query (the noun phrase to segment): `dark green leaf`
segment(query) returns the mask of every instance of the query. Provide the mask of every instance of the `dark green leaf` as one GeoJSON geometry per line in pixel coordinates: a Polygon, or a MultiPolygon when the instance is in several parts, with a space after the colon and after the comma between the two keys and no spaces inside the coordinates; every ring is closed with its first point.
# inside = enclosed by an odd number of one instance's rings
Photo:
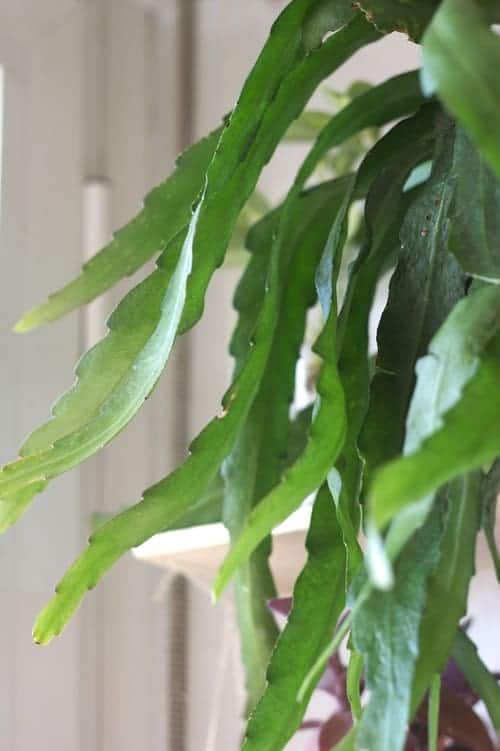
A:
{"type": "Polygon", "coordinates": [[[455,255],[464,271],[473,276],[489,280],[500,281],[500,182],[463,130],[459,127],[456,134],[453,158],[452,175],[454,183],[453,197],[449,213],[450,222],[449,248],[455,255]]]}
{"type": "Polygon", "coordinates": [[[428,579],[439,561],[439,547],[442,533],[441,510],[437,508],[426,524],[412,540],[399,559],[395,571],[395,583],[391,592],[373,592],[354,615],[353,626],[353,640],[357,649],[364,657],[370,700],[363,712],[358,731],[357,748],[372,751],[400,751],[404,746],[411,707],[412,684],[418,652],[420,624],[425,603],[428,579]]]}
{"type": "Polygon", "coordinates": [[[438,5],[438,0],[355,0],[354,5],[362,10],[368,20],[372,23],[382,32],[387,34],[396,31],[404,33],[416,41],[420,39],[438,5]]]}
{"type": "Polygon", "coordinates": [[[266,690],[249,722],[243,747],[244,751],[280,751],[299,727],[308,704],[312,690],[299,702],[297,698],[302,682],[310,667],[330,639],[345,602],[345,553],[332,499],[327,489],[323,487],[317,495],[306,545],[309,555],[308,560],[295,586],[292,609],[286,626],[278,642],[268,669],[266,690]]]}
{"type": "Polygon", "coordinates": [[[363,465],[358,448],[359,434],[368,409],[370,377],[368,330],[370,314],[379,278],[399,249],[399,229],[412,194],[403,195],[403,187],[413,167],[429,155],[434,135],[434,109],[424,109],[421,113],[395,127],[373,150],[360,170],[361,176],[376,152],[382,153],[389,146],[389,155],[379,177],[373,184],[368,195],[365,212],[368,237],[351,273],[345,300],[340,319],[341,341],[339,361],[339,371],[346,395],[348,429],[345,446],[338,463],[340,493],[332,492],[335,497],[348,551],[349,569],[353,574],[360,561],[359,545],[356,539],[360,519],[359,500],[363,465]],[[412,149],[406,148],[411,141],[412,149]]]}
{"type": "Polygon", "coordinates": [[[427,91],[436,90],[448,109],[465,128],[480,151],[500,177],[500,148],[497,135],[500,129],[500,112],[498,105],[500,98],[500,79],[497,74],[500,63],[500,38],[490,29],[489,20],[480,3],[469,0],[443,0],[423,39],[424,84],[427,91]]]}
{"type": "Polygon", "coordinates": [[[378,344],[377,371],[371,387],[370,405],[360,442],[360,448],[367,465],[366,470],[369,478],[376,467],[399,454],[403,446],[407,412],[414,384],[416,361],[427,352],[428,344],[454,305],[464,294],[465,280],[456,262],[447,249],[447,214],[451,190],[448,179],[448,172],[451,142],[446,134],[439,142],[437,156],[431,180],[422,187],[408,213],[401,231],[401,254],[390,288],[389,299],[378,330],[378,344]]]}
{"type": "Polygon", "coordinates": [[[80,276],[61,290],[50,296],[47,302],[26,314],[15,327],[17,331],[23,332],[56,319],[103,294],[121,279],[134,273],[157,253],[164,250],[188,224],[191,218],[193,205],[198,198],[203,185],[204,175],[212,158],[221,133],[219,129],[187,150],[178,160],[173,174],[145,198],[143,211],[131,222],[115,234],[113,241],[86,264],[80,276]]]}

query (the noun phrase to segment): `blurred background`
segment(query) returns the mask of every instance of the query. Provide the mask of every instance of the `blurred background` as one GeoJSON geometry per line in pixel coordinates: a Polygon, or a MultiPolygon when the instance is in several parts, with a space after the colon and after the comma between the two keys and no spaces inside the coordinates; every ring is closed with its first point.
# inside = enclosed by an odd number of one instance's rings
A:
{"type": "MultiPolygon", "coordinates": [[[[74,362],[103,331],[103,321],[121,294],[119,289],[81,312],[26,337],[14,336],[12,326],[20,314],[77,273],[82,262],[108,240],[110,234],[139,210],[143,195],[170,172],[177,152],[215,126],[230,109],[282,3],[267,0],[0,0],[0,160],[1,214],[0,335],[2,358],[0,373],[0,461],[13,459],[24,436],[46,417],[55,398],[71,384],[74,362]]],[[[98,457],[54,483],[20,523],[0,540],[0,748],[4,751],[194,751],[238,748],[242,699],[238,646],[230,602],[212,608],[207,590],[131,557],[124,559],[87,600],[63,637],[44,650],[31,644],[31,623],[65,569],[85,544],[94,511],[109,512],[138,500],[142,489],[161,477],[184,457],[189,440],[217,411],[232,368],[225,350],[234,318],[230,301],[239,270],[232,266],[219,271],[211,287],[204,322],[180,341],[166,375],[134,424],[98,457]]],[[[360,55],[337,74],[331,84],[341,91],[356,79],[374,81],[418,64],[418,48],[396,35],[360,55]]],[[[263,176],[262,191],[271,200],[282,197],[304,150],[290,144],[282,149],[263,176]]]]}

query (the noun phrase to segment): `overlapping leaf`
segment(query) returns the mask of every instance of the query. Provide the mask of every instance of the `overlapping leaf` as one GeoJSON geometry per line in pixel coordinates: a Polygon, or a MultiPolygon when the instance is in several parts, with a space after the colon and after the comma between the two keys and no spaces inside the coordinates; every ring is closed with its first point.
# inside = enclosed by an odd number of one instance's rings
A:
{"type": "MultiPolygon", "coordinates": [[[[249,517],[245,528],[225,562],[215,585],[215,592],[220,593],[232,575],[274,527],[289,516],[305,498],[322,484],[335,461],[344,441],[345,419],[342,390],[338,377],[335,350],[330,348],[336,331],[335,286],[345,238],[348,206],[355,195],[357,185],[370,182],[380,165],[378,161],[385,152],[385,144],[380,150],[374,149],[374,155],[366,161],[361,171],[362,179],[353,181],[330,234],[326,250],[318,271],[318,292],[326,320],[325,329],[317,343],[317,352],[324,361],[318,381],[318,406],[316,418],[311,429],[311,439],[303,455],[283,477],[280,485],[263,499],[249,517]],[[336,425],[336,434],[322,434],[323,421],[336,425]]],[[[415,74],[410,73],[383,84],[379,90],[380,95],[384,90],[385,98],[375,96],[375,89],[369,91],[336,116],[322,133],[301,168],[283,210],[292,216],[300,186],[306,181],[327,148],[336,144],[357,130],[370,124],[379,124],[389,117],[393,118],[420,99],[411,88],[415,74]]]]}
{"type": "Polygon", "coordinates": [[[173,174],[145,198],[144,208],[138,216],[116,233],[112,242],[89,261],[84,267],[80,276],[61,290],[50,296],[47,302],[27,313],[16,326],[17,331],[25,331],[54,320],[98,297],[124,277],[130,276],[156,254],[166,249],[167,245],[189,224],[193,206],[201,192],[206,171],[215,151],[222,130],[218,130],[188,149],[178,160],[173,174]]]}
{"type": "Polygon", "coordinates": [[[401,252],[398,265],[391,281],[389,299],[378,330],[378,342],[377,371],[371,387],[370,405],[360,440],[361,452],[366,461],[368,479],[376,467],[399,454],[403,447],[407,412],[414,384],[416,361],[425,354],[430,341],[454,305],[464,294],[465,280],[454,258],[447,250],[447,214],[451,193],[448,177],[449,158],[452,141],[446,133],[437,147],[437,157],[431,179],[423,186],[408,213],[401,230],[401,252]]]}
{"type": "MultiPolygon", "coordinates": [[[[427,438],[442,427],[445,413],[460,400],[463,389],[478,369],[482,351],[500,327],[500,290],[493,286],[484,286],[475,290],[465,299],[458,303],[441,329],[431,342],[428,355],[417,363],[417,383],[409,410],[404,451],[407,455],[418,451],[427,438]]],[[[417,499],[415,506],[409,507],[394,520],[386,542],[391,556],[396,555],[428,512],[433,496],[432,490],[430,494],[417,499]]]]}
{"type": "Polygon", "coordinates": [[[500,97],[500,80],[497,73],[500,62],[500,39],[490,27],[490,5],[494,5],[498,14],[498,5],[465,0],[443,0],[423,39],[424,84],[428,92],[437,92],[446,106],[467,131],[475,144],[494,170],[500,177],[500,148],[497,136],[500,126],[500,115],[498,104],[500,97]]]}
{"type": "MultiPolygon", "coordinates": [[[[294,252],[280,271],[284,287],[283,299],[274,337],[274,342],[261,386],[245,424],[240,432],[234,448],[224,465],[225,486],[225,520],[233,538],[238,537],[253,506],[278,483],[285,466],[290,425],[289,410],[294,393],[295,367],[303,340],[308,309],[315,301],[314,275],[330,229],[332,215],[337,211],[347,184],[347,180],[338,180],[311,192],[300,210],[303,228],[294,245],[294,252]]],[[[276,636],[266,602],[274,595],[267,565],[269,546],[265,544],[259,548],[245,565],[241,567],[234,582],[246,672],[249,705],[253,706],[262,693],[267,665],[276,636]]],[[[243,322],[252,319],[248,285],[253,289],[255,301],[261,301],[266,280],[257,270],[258,258],[254,255],[237,293],[237,304],[245,303],[245,314],[240,310],[240,324],[237,329],[233,349],[243,360],[247,353],[241,338],[245,333],[247,351],[249,338],[243,322]]],[[[250,234],[250,243],[255,242],[258,227],[250,234]]],[[[265,221],[263,227],[268,227],[272,236],[272,223],[265,221]]],[[[237,362],[236,371],[240,371],[241,363],[237,362]]]]}
{"type": "Polygon", "coordinates": [[[346,395],[348,426],[345,446],[337,466],[339,472],[338,493],[334,493],[350,559],[349,570],[353,573],[360,561],[359,546],[356,539],[360,518],[358,501],[361,487],[362,462],[357,445],[361,428],[368,408],[370,379],[369,346],[368,338],[369,320],[378,281],[382,273],[399,249],[399,231],[402,219],[411,199],[411,194],[403,195],[403,187],[412,168],[428,156],[433,144],[435,111],[431,108],[398,125],[378,143],[360,170],[360,178],[375,154],[389,146],[384,168],[369,192],[365,212],[368,236],[363,249],[353,267],[340,319],[341,341],[339,360],[339,370],[346,395]],[[406,146],[411,140],[413,146],[410,151],[406,146]]]}
{"type": "MultiPolygon", "coordinates": [[[[239,212],[253,191],[260,172],[292,119],[302,108],[318,82],[360,46],[374,38],[373,33],[359,18],[313,53],[305,46],[303,37],[316,9],[312,0],[295,0],[276,23],[271,37],[248,80],[229,123],[222,134],[217,151],[208,171],[204,193],[186,234],[181,232],[173,241],[175,248],[183,243],[181,258],[189,260],[188,295],[179,279],[178,295],[185,306],[180,324],[176,309],[169,320],[169,304],[165,308],[156,336],[143,352],[142,367],[129,356],[123,358],[123,372],[117,388],[109,388],[108,380],[113,386],[114,358],[119,356],[111,339],[94,352],[90,360],[102,357],[103,386],[95,377],[98,367],[93,368],[90,378],[59,406],[59,422],[51,424],[32,440],[28,449],[37,451],[6,468],[0,477],[0,497],[10,497],[19,506],[26,506],[25,487],[30,484],[38,489],[40,483],[74,466],[107,442],[129,421],[153,386],[164,366],[176,334],[192,325],[200,315],[207,285],[213,272],[222,260],[239,212]],[[98,404],[82,416],[87,385],[98,404]],[[45,436],[53,432],[53,445],[46,445],[45,436]],[[59,430],[64,422],[72,425],[63,435],[59,430]],[[39,451],[37,443],[40,439],[45,451],[39,451]],[[18,492],[22,495],[22,504],[17,497],[18,492]]],[[[133,334],[127,329],[142,326],[140,315],[130,316],[123,326],[122,346],[132,347],[133,334]]],[[[169,190],[175,194],[175,185],[184,176],[181,168],[169,190]]],[[[10,519],[14,515],[5,508],[4,519],[10,519]]],[[[165,251],[166,262],[169,266],[173,263],[165,251]]],[[[184,214],[179,222],[181,229],[185,221],[184,214]]],[[[181,199],[181,212],[187,209],[181,199]]]]}
{"type": "Polygon", "coordinates": [[[302,683],[311,665],[329,641],[345,602],[345,552],[333,502],[327,488],[323,487],[317,495],[306,545],[309,555],[308,560],[295,586],[292,609],[286,626],[278,641],[268,669],[266,690],[249,721],[243,746],[244,751],[280,751],[299,727],[308,704],[313,687],[299,702],[297,696],[302,683]]]}
{"type": "MultiPolygon", "coordinates": [[[[265,368],[272,342],[281,293],[277,277],[283,240],[296,235],[294,222],[301,222],[300,214],[291,213],[284,225],[284,232],[276,241],[273,277],[270,281],[254,338],[255,342],[242,369],[224,400],[225,411],[223,416],[209,424],[192,445],[192,454],[176,472],[146,492],[143,501],[101,529],[93,536],[90,548],[73,566],[59,589],[59,593],[38,622],[36,630],[37,638],[46,641],[59,631],[84,594],[123,553],[147,539],[158,531],[167,527],[194,504],[215,476],[222,462],[230,451],[252,404],[265,368]]],[[[408,74],[384,85],[382,89],[387,95],[387,99],[376,99],[371,91],[365,95],[373,104],[373,109],[363,106],[367,103],[360,97],[347,108],[353,115],[343,112],[336,116],[339,124],[338,132],[330,126],[328,138],[321,138],[321,144],[313,149],[314,158],[307,160],[308,167],[292,191],[293,201],[300,201],[300,188],[329,145],[337,144],[357,130],[373,122],[396,117],[412,109],[421,97],[414,89],[415,74],[408,74]]],[[[324,45],[335,41],[346,55],[353,44],[350,30],[347,39],[341,31],[324,45]]],[[[196,234],[200,228],[194,221],[189,235],[196,234]]],[[[219,193],[216,201],[212,200],[209,205],[219,205],[219,193]]],[[[314,57],[312,52],[307,61],[314,57]]]]}
{"type": "Polygon", "coordinates": [[[367,685],[370,692],[370,700],[363,712],[358,731],[357,746],[360,750],[379,751],[400,751],[404,747],[407,728],[410,718],[413,676],[419,648],[419,631],[425,604],[428,578],[438,563],[441,534],[441,522],[439,510],[428,521],[407,547],[397,563],[394,586],[390,592],[373,592],[355,614],[352,632],[355,646],[363,655],[366,668],[367,685]]]}
{"type": "Polygon", "coordinates": [[[425,611],[420,630],[418,659],[415,672],[412,697],[412,713],[416,712],[429,686],[433,676],[443,670],[449,657],[457,632],[460,619],[465,615],[470,581],[474,572],[476,541],[480,520],[480,478],[477,472],[450,483],[446,491],[448,499],[448,513],[441,547],[439,563],[430,581],[425,611]]]}

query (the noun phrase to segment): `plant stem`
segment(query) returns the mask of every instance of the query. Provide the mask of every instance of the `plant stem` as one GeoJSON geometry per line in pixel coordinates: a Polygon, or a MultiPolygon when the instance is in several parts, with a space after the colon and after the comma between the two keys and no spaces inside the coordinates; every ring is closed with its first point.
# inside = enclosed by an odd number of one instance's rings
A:
{"type": "Polygon", "coordinates": [[[439,725],[440,703],[441,677],[437,673],[432,680],[429,696],[428,723],[428,745],[429,751],[437,751],[438,747],[439,725]]]}
{"type": "Polygon", "coordinates": [[[476,646],[462,629],[459,629],[453,648],[452,654],[471,686],[479,695],[485,704],[495,729],[500,731],[500,687],[494,677],[487,668],[479,656],[476,646]]]}

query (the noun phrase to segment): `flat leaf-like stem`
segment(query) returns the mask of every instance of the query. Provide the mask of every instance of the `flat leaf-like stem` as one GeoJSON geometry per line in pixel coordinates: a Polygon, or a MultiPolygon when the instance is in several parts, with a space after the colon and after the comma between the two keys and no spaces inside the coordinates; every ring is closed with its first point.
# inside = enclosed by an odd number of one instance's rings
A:
{"type": "Polygon", "coordinates": [[[298,728],[302,720],[314,687],[298,702],[297,697],[301,684],[311,665],[329,641],[345,602],[344,580],[345,552],[332,498],[327,488],[323,486],[316,499],[306,545],[309,554],[307,562],[295,585],[292,609],[284,630],[278,641],[267,672],[267,684],[264,694],[249,721],[243,745],[243,751],[280,751],[298,728]]]}
{"type": "MultiPolygon", "coordinates": [[[[37,623],[35,634],[38,639],[45,641],[57,634],[81,599],[87,588],[94,585],[107,568],[127,551],[168,526],[195,504],[214,477],[231,449],[256,395],[271,349],[280,301],[280,288],[276,274],[280,266],[280,249],[284,237],[294,237],[294,221],[300,226],[301,210],[289,217],[285,235],[278,237],[274,271],[253,338],[254,342],[244,366],[224,400],[224,415],[209,424],[191,446],[192,453],[183,465],[170,476],[146,492],[142,503],[103,527],[91,538],[91,546],[85,555],[71,568],[60,587],[58,595],[37,623]],[[137,518],[141,518],[141,524],[137,524],[137,518]]],[[[408,84],[415,81],[415,74],[408,74],[385,84],[383,89],[388,95],[387,111],[384,99],[376,101],[371,92],[367,94],[375,104],[374,109],[364,107],[363,97],[359,97],[347,108],[354,114],[350,117],[343,112],[338,114],[339,130],[330,127],[330,140],[322,138],[321,147],[314,147],[315,158],[320,159],[328,145],[339,144],[359,129],[385,117],[394,118],[412,109],[419,98],[408,84]]],[[[332,38],[346,55],[353,45],[349,35],[346,42],[341,31],[332,38]]],[[[300,201],[300,182],[293,188],[293,201],[300,201]]],[[[199,227],[195,220],[190,229],[190,240],[199,227]]],[[[313,158],[307,164],[312,171],[316,165],[313,158]]],[[[307,179],[309,172],[305,170],[303,180],[307,179]]],[[[321,484],[324,478],[320,478],[315,488],[321,484]]]]}
{"type": "Polygon", "coordinates": [[[394,586],[390,592],[373,592],[354,616],[352,633],[355,646],[364,657],[370,700],[363,712],[359,726],[357,742],[360,748],[372,751],[400,751],[404,747],[408,722],[410,718],[413,676],[418,653],[419,633],[426,597],[428,578],[438,564],[442,527],[438,510],[413,539],[401,556],[396,566],[394,586]]]}
{"type": "Polygon", "coordinates": [[[212,158],[221,133],[219,129],[189,148],[177,161],[175,170],[167,180],[153,190],[144,200],[144,207],[140,214],[124,227],[115,233],[112,242],[86,263],[80,276],[59,291],[51,295],[45,303],[25,314],[16,325],[17,332],[24,332],[57,319],[100,296],[122,279],[133,274],[156,254],[165,250],[175,237],[186,228],[190,221],[193,207],[201,192],[205,173],[212,158]]]}

